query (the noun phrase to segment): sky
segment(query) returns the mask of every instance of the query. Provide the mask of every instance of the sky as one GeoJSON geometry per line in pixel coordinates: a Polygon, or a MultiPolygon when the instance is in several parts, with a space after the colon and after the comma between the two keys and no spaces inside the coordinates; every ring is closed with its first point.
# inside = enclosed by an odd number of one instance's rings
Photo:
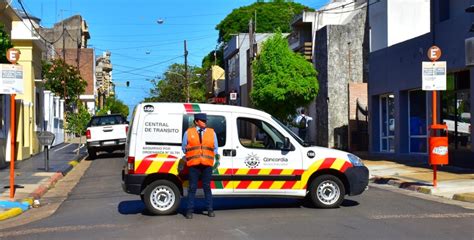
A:
{"type": "MultiPolygon", "coordinates": [[[[55,23],[74,15],[80,14],[88,24],[90,36],[88,47],[95,49],[95,55],[100,55],[108,49],[111,53],[111,62],[113,66],[112,77],[116,85],[116,96],[133,110],[134,106],[148,96],[151,85],[149,80],[162,75],[168,66],[174,63],[184,63],[184,39],[187,43],[189,65],[201,66],[202,58],[217,47],[218,31],[214,28],[221,20],[235,8],[252,4],[257,0],[139,0],[135,1],[115,0],[21,0],[28,13],[41,19],[41,26],[50,28],[55,23]],[[126,81],[130,81],[130,86],[126,87],[126,81]],[[157,22],[162,19],[161,25],[157,22]]],[[[324,5],[329,0],[301,0],[296,2],[317,9],[324,5]]],[[[13,0],[12,4],[19,9],[18,0],[13,0]]]]}

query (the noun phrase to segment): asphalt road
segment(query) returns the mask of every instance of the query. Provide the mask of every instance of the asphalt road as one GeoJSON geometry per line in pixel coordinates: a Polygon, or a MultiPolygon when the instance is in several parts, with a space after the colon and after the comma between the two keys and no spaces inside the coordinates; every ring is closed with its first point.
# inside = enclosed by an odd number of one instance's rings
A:
{"type": "MultiPolygon", "coordinates": [[[[0,231],[0,238],[5,239],[418,239],[474,239],[474,210],[408,195],[395,191],[372,187],[361,196],[348,197],[340,208],[324,210],[301,206],[301,201],[294,199],[215,198],[216,218],[210,218],[204,215],[196,214],[192,220],[185,219],[182,214],[167,216],[151,216],[144,210],[144,206],[137,196],[125,194],[122,190],[120,172],[122,165],[121,155],[114,154],[100,157],[94,161],[66,200],[53,215],[38,221],[18,227],[0,231]]],[[[202,198],[197,206],[204,210],[202,198]]],[[[184,211],[184,203],[179,210],[184,211]]]]}

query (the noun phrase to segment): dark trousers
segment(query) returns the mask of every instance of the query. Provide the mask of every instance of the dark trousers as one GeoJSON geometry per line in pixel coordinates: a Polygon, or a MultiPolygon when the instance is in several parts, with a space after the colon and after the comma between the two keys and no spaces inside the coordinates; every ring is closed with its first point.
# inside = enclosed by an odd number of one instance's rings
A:
{"type": "Polygon", "coordinates": [[[298,135],[302,140],[306,141],[307,129],[308,128],[299,128],[298,131],[298,135]]]}
{"type": "Polygon", "coordinates": [[[202,185],[205,196],[205,200],[207,205],[207,210],[213,210],[212,195],[210,184],[212,173],[212,167],[208,166],[199,165],[197,166],[193,166],[189,168],[189,179],[188,198],[187,209],[188,207],[188,212],[192,212],[194,210],[194,206],[195,196],[198,184],[199,179],[201,176],[202,185]]]}

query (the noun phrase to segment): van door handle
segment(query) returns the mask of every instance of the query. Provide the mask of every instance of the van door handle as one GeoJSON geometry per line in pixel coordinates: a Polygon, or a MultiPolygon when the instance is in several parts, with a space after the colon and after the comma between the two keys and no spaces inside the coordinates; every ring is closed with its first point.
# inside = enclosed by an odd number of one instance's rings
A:
{"type": "Polygon", "coordinates": [[[223,156],[236,156],[236,150],[234,149],[224,149],[223,152],[223,156]]]}

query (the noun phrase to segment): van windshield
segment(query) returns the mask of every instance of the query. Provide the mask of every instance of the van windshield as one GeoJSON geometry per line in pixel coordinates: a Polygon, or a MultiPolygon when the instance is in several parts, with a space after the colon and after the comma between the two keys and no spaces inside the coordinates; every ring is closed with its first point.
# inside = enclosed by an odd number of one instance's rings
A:
{"type": "Polygon", "coordinates": [[[274,117],[272,115],[272,119],[275,121],[286,131],[300,144],[305,147],[310,146],[310,144],[305,142],[296,134],[284,124],[274,117]]]}

